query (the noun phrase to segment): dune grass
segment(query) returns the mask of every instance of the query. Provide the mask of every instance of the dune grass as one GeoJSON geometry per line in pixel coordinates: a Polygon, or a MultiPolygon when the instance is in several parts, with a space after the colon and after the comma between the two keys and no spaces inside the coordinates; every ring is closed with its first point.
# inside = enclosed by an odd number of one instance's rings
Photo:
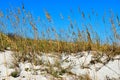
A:
{"type": "MultiPolygon", "coordinates": [[[[70,22],[67,28],[67,30],[59,30],[58,32],[53,22],[52,16],[50,14],[46,9],[45,12],[45,16],[47,20],[45,23],[42,22],[38,16],[37,20],[29,11],[26,11],[24,5],[22,5],[22,8],[20,7],[8,10],[6,14],[4,14],[1,10],[0,13],[0,51],[4,51],[5,50],[9,47],[11,51],[14,51],[15,53],[13,56],[15,60],[14,61],[14,65],[15,67],[19,66],[19,62],[23,62],[27,61],[30,62],[35,65],[41,65],[42,63],[41,61],[36,59],[36,54],[41,55],[41,52],[46,53],[56,53],[60,55],[62,53],[68,53],[68,54],[81,52],[84,51],[97,51],[98,53],[101,52],[107,54],[107,56],[112,57],[113,57],[120,54],[120,25],[119,16],[117,15],[110,17],[110,20],[107,21],[111,24],[111,34],[110,36],[106,35],[104,41],[94,29],[94,27],[92,27],[92,24],[88,24],[82,23],[85,25],[81,26],[85,28],[83,29],[82,30],[80,25],[79,27],[71,18],[71,16],[68,16],[68,19],[70,22]],[[41,25],[41,27],[38,26],[41,25]],[[10,29],[12,30],[7,30],[10,29]]],[[[62,70],[58,72],[53,69],[53,66],[49,65],[50,69],[48,70],[48,74],[49,73],[55,77],[58,77],[58,73],[61,74],[67,73],[66,70],[60,69],[62,70]]],[[[82,80],[90,80],[90,78],[89,74],[87,74],[83,76],[79,76],[79,79],[82,80]]],[[[83,12],[85,11],[80,11],[78,10],[82,19],[85,20],[87,15],[83,12]]],[[[60,13],[60,17],[62,21],[64,19],[64,15],[61,14],[63,13],[60,13]]],[[[102,20],[104,25],[106,21],[104,15],[103,16],[102,20]]],[[[10,75],[17,76],[17,73],[15,72],[10,75]]],[[[93,20],[89,17],[94,16],[94,14],[88,16],[90,20],[93,20]]],[[[59,64],[55,66],[59,67],[59,64]]]]}
{"type": "MultiPolygon", "coordinates": [[[[37,21],[34,16],[28,11],[28,13],[25,9],[23,4],[22,7],[23,8],[8,9],[8,11],[5,15],[1,10],[0,13],[0,28],[1,26],[0,35],[0,50],[8,49],[6,48],[9,47],[14,51],[25,53],[25,54],[33,52],[31,53],[47,52],[45,53],[52,52],[56,52],[60,53],[64,52],[71,53],[76,53],[82,51],[100,51],[107,54],[111,55],[115,55],[120,53],[120,36],[119,31],[120,33],[119,26],[119,16],[117,15],[110,17],[111,29],[111,35],[113,35],[112,37],[106,35],[106,39],[102,40],[102,38],[97,34],[99,33],[95,32],[93,28],[90,24],[86,25],[84,30],[79,30],[80,26],[77,26],[76,23],[75,24],[69,15],[68,19],[70,22],[70,24],[67,30],[68,31],[57,31],[53,25],[53,21],[51,16],[47,10],[45,10],[45,15],[47,20],[44,24],[48,25],[48,23],[50,27],[45,27],[44,25],[40,28],[41,30],[40,32],[39,29],[38,25],[42,24],[40,21],[40,18],[38,17],[37,21]],[[8,28],[12,28],[10,29],[14,31],[10,33],[8,29],[8,28]],[[28,35],[32,35],[30,34],[34,35],[32,37],[28,37],[28,35]],[[5,23],[8,22],[8,24],[5,23]]],[[[82,11],[82,12],[79,11],[81,18],[85,19],[87,15],[82,11]]],[[[64,17],[61,13],[60,18],[61,16],[63,20],[64,18],[64,17]]],[[[104,16],[103,17],[103,23],[105,23],[104,16]]],[[[89,17],[90,19],[90,14],[89,17]]]]}

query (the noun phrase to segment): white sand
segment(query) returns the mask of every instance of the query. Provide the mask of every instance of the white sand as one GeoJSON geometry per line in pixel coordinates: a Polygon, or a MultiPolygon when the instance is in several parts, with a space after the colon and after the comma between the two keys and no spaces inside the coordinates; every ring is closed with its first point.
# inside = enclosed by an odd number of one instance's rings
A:
{"type": "MultiPolygon", "coordinates": [[[[70,72],[79,76],[82,75],[89,74],[92,79],[93,80],[106,80],[106,77],[108,77],[112,79],[120,80],[120,60],[112,60],[114,61],[110,60],[106,65],[104,65],[100,63],[90,64],[90,62],[93,58],[93,56],[92,55],[87,53],[88,52],[81,52],[83,53],[79,53],[76,55],[73,54],[69,55],[62,54],[61,60],[59,60],[62,68],[67,69],[65,68],[70,68],[70,72]],[[100,67],[102,69],[99,69],[100,67]],[[85,68],[82,67],[84,66],[85,68]],[[98,68],[99,70],[97,71],[98,68]]],[[[11,55],[13,53],[10,51],[6,51],[4,52],[0,52],[0,80],[7,78],[9,80],[29,80],[27,79],[34,80],[49,80],[46,76],[41,74],[43,72],[39,70],[37,74],[34,73],[34,69],[40,69],[44,67],[38,65],[38,66],[33,65],[30,63],[21,63],[20,61],[19,66],[18,72],[19,70],[20,72],[19,77],[15,78],[9,75],[11,74],[11,73],[15,71],[16,70],[9,67],[12,65],[12,61],[14,60],[11,55]],[[27,67],[28,71],[25,70],[27,67]]],[[[54,57],[50,57],[50,56],[44,54],[40,59],[42,59],[43,63],[47,63],[48,61],[51,65],[55,64],[55,60],[56,61],[54,57]]],[[[66,80],[70,80],[73,79],[69,76],[63,75],[63,76],[66,80]]],[[[105,61],[106,57],[104,56],[100,59],[103,61],[105,61]]],[[[116,59],[120,58],[120,55],[119,55],[115,57],[113,58],[116,59]]]]}

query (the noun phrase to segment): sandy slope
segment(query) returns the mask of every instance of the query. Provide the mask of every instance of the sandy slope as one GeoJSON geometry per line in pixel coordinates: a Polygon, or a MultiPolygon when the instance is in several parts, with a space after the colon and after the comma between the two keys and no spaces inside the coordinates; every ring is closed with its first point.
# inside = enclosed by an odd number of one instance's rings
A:
{"type": "MultiPolygon", "coordinates": [[[[105,56],[100,57],[100,59],[103,63],[97,62],[95,62],[95,57],[91,54],[92,52],[88,54],[87,52],[82,52],[75,54],[71,54],[69,55],[64,53],[59,57],[61,58],[52,57],[54,56],[47,55],[43,53],[43,55],[41,56],[38,55],[38,58],[45,64],[49,62],[49,65],[54,65],[57,58],[59,62],[62,69],[67,69],[73,74],[77,75],[77,76],[89,74],[92,80],[105,80],[109,78],[114,80],[120,80],[120,55],[114,57],[114,59],[109,61],[109,62],[104,65],[103,64],[108,59],[107,56],[103,55],[105,56]]],[[[25,63],[19,62],[19,67],[15,68],[12,68],[13,63],[11,62],[14,60],[11,54],[14,54],[10,51],[6,51],[4,52],[0,52],[0,80],[7,78],[5,79],[10,80],[29,80],[27,79],[34,80],[50,80],[51,77],[49,73],[44,73],[44,71],[42,70],[44,67],[48,67],[49,66],[40,65],[36,66],[30,63],[26,62],[25,63]],[[11,76],[11,73],[15,71],[19,71],[19,73],[18,77],[15,78],[11,76]],[[36,69],[37,71],[34,70],[36,69]]],[[[66,73],[66,74],[61,75],[62,79],[63,80],[77,80],[77,78],[72,77],[66,73]]],[[[55,70],[59,70],[59,67],[58,69],[55,70]]]]}

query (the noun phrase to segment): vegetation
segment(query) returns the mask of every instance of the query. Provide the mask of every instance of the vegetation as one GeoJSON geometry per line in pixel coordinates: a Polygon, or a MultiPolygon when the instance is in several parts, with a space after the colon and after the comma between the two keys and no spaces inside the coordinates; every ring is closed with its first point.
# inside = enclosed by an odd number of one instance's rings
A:
{"type": "MultiPolygon", "coordinates": [[[[24,5],[22,5],[22,8],[8,9],[6,14],[4,14],[1,10],[0,13],[0,50],[3,51],[8,47],[12,48],[10,49],[16,52],[22,53],[22,55],[33,53],[32,55],[34,55],[34,53],[47,52],[45,53],[52,52],[56,52],[60,53],[64,52],[71,53],[76,53],[82,51],[99,51],[113,56],[119,54],[120,54],[120,30],[119,23],[120,25],[119,17],[118,15],[114,15],[112,11],[111,10],[111,14],[110,21],[106,21],[105,18],[104,14],[103,17],[103,24],[106,24],[106,22],[110,22],[111,24],[111,34],[109,35],[106,33],[105,37],[107,37],[103,40],[99,34],[93,29],[92,24],[84,24],[85,20],[87,16],[83,11],[78,10],[82,19],[84,20],[83,24],[84,29],[80,29],[80,26],[77,26],[77,23],[72,20],[70,16],[68,16],[68,21],[69,19],[70,24],[67,30],[67,31],[62,30],[58,31],[55,29],[52,18],[50,14],[46,9],[45,14],[47,20],[49,20],[44,23],[40,19],[40,17],[36,18],[29,12],[26,11],[24,5]],[[51,27],[46,27],[49,26],[51,27]]],[[[62,14],[60,14],[61,19],[63,20],[64,18],[62,14]]],[[[90,16],[89,14],[88,19],[92,20],[91,19],[90,16]]]]}
{"type": "MultiPolygon", "coordinates": [[[[57,53],[57,55],[60,55],[60,53],[69,53],[67,54],[73,53],[77,53],[83,51],[96,51],[94,57],[98,57],[90,62],[91,64],[95,64],[95,62],[99,62],[105,65],[105,64],[109,62],[110,59],[116,55],[120,54],[120,26],[119,15],[114,15],[112,11],[110,11],[110,15],[109,19],[104,17],[106,16],[104,15],[103,14],[102,21],[103,19],[103,24],[105,27],[104,38],[102,38],[100,34],[96,31],[95,32],[94,28],[90,22],[92,19],[91,15],[92,16],[97,16],[95,12],[90,15],[91,14],[85,14],[84,11],[80,11],[80,8],[78,8],[78,11],[80,18],[84,21],[80,23],[84,24],[82,26],[78,25],[77,21],[71,18],[71,16],[68,16],[68,19],[69,23],[68,27],[64,30],[63,29],[57,30],[51,15],[50,14],[47,10],[44,11],[46,19],[45,22],[39,17],[34,16],[31,12],[25,10],[25,6],[23,4],[22,7],[15,8],[13,9],[11,8],[7,10],[7,14],[2,11],[0,11],[0,51],[3,51],[10,48],[11,51],[14,51],[13,57],[15,60],[13,61],[14,65],[13,66],[14,68],[19,67],[19,62],[26,62],[24,61],[30,62],[35,65],[43,65],[48,67],[44,69],[46,70],[45,71],[55,77],[61,79],[60,76],[65,74],[69,74],[73,76],[77,76],[70,72],[70,70],[72,66],[70,66],[66,69],[61,68],[60,61],[54,60],[56,61],[54,65],[51,65],[49,60],[47,64],[44,64],[41,59],[39,59],[37,55],[42,56],[41,52],[46,53],[53,53],[53,54],[57,53]],[[106,54],[108,58],[109,59],[104,62],[100,61],[100,58],[104,56],[101,53],[101,52],[106,54]],[[107,34],[107,28],[110,33],[111,34],[107,34]],[[106,26],[108,23],[110,27],[106,26]],[[86,18],[87,19],[89,20],[87,22],[86,18]]],[[[89,74],[85,74],[87,75],[78,76],[76,80],[91,80],[89,74]]],[[[13,77],[18,77],[20,73],[18,72],[20,71],[15,71],[10,74],[13,77]]],[[[65,21],[64,14],[63,16],[61,12],[60,15],[60,20],[65,21]]],[[[25,71],[29,71],[29,68],[25,68],[25,71]]],[[[84,64],[83,64],[82,68],[85,68],[84,64]]]]}

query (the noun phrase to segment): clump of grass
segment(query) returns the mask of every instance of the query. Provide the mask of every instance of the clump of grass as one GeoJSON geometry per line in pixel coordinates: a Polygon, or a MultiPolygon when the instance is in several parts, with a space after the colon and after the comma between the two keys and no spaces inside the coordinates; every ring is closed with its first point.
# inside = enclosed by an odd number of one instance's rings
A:
{"type": "Polygon", "coordinates": [[[77,80],[91,80],[91,79],[89,75],[90,74],[85,74],[87,75],[79,76],[79,79],[77,80]]]}
{"type": "Polygon", "coordinates": [[[11,73],[11,76],[16,78],[17,76],[18,78],[20,73],[17,71],[15,71],[11,73]]]}

